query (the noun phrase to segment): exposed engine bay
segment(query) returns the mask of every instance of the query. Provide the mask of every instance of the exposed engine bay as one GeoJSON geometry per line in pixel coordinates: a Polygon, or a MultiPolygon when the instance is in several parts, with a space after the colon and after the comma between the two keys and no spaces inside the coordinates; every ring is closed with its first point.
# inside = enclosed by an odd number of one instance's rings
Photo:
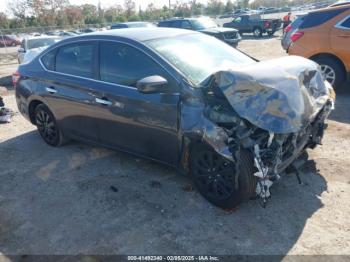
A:
{"type": "Polygon", "coordinates": [[[323,80],[317,65],[312,61],[297,57],[288,57],[259,63],[232,71],[219,71],[207,79],[202,88],[204,103],[190,101],[191,107],[197,103],[198,109],[198,115],[189,117],[186,113],[186,105],[183,105],[183,130],[187,132],[194,132],[202,134],[202,139],[218,153],[236,164],[236,181],[239,174],[239,156],[242,149],[248,149],[254,156],[254,164],[256,171],[253,175],[257,177],[256,193],[262,201],[264,207],[270,195],[269,189],[273,182],[279,179],[282,172],[308,148],[313,148],[321,142],[326,125],[325,121],[334,106],[335,95],[331,86],[323,80]]]}

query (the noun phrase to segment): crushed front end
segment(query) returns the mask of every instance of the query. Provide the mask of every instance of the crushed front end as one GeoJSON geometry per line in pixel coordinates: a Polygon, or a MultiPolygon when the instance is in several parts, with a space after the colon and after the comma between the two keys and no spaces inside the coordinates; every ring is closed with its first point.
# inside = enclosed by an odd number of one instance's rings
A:
{"type": "MultiPolygon", "coordinates": [[[[334,107],[335,95],[331,86],[323,80],[317,65],[309,60],[296,57],[287,57],[266,62],[262,62],[235,70],[217,72],[205,81],[204,93],[205,103],[202,113],[191,120],[186,119],[184,130],[201,133],[203,141],[210,145],[215,151],[231,161],[236,162],[236,172],[238,168],[240,151],[248,150],[253,154],[255,170],[254,176],[257,178],[256,193],[261,199],[264,206],[270,195],[269,188],[292,163],[308,148],[312,148],[321,143],[326,126],[325,121],[334,107]],[[197,120],[197,125],[193,123],[197,120]],[[187,124],[192,121],[192,125],[187,124]]],[[[189,116],[185,114],[184,119],[189,116]]]]}

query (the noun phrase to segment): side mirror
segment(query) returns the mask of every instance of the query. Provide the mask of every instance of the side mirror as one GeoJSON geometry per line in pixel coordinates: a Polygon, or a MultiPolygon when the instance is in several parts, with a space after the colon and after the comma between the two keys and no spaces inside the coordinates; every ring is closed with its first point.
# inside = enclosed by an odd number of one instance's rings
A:
{"type": "Polygon", "coordinates": [[[24,48],[19,48],[18,51],[20,53],[25,53],[26,52],[24,48]]]}
{"type": "Polygon", "coordinates": [[[136,85],[137,89],[140,93],[149,94],[158,93],[162,93],[166,92],[166,88],[168,83],[168,81],[162,77],[157,75],[152,76],[146,77],[138,81],[137,81],[136,85]]]}

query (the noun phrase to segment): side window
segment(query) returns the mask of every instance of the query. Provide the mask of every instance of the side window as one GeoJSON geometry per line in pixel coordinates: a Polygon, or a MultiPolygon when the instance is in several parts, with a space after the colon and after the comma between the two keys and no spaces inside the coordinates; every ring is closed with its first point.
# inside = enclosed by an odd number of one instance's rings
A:
{"type": "Polygon", "coordinates": [[[245,23],[249,22],[249,17],[247,16],[243,16],[241,22],[245,23]]]}
{"type": "Polygon", "coordinates": [[[170,22],[166,21],[162,21],[158,23],[158,26],[161,27],[170,27],[170,22]]]}
{"type": "Polygon", "coordinates": [[[41,59],[41,61],[46,69],[53,71],[54,71],[55,59],[56,50],[54,50],[44,55],[41,59]]]}
{"type": "Polygon", "coordinates": [[[141,79],[148,76],[157,75],[165,77],[169,82],[169,78],[162,68],[148,56],[139,50],[126,44],[111,42],[100,42],[100,80],[122,85],[136,87],[136,82],[141,79]]]}
{"type": "Polygon", "coordinates": [[[346,27],[344,28],[350,29],[350,17],[349,17],[342,23],[341,24],[340,26],[342,27],[346,27]]]}
{"type": "Polygon", "coordinates": [[[305,16],[303,23],[301,24],[299,28],[302,29],[304,29],[318,26],[332,19],[343,12],[348,10],[348,7],[347,9],[343,8],[345,9],[338,9],[325,11],[319,12],[312,12],[305,16]]]}
{"type": "Polygon", "coordinates": [[[95,44],[91,43],[77,43],[79,44],[74,44],[66,46],[61,47],[58,51],[56,56],[56,60],[55,71],[72,75],[91,78],[93,77],[92,66],[93,68],[93,57],[95,44]]]}
{"type": "Polygon", "coordinates": [[[236,17],[238,18],[234,19],[235,24],[236,23],[240,23],[242,20],[242,18],[240,17],[236,17]]]}
{"type": "Polygon", "coordinates": [[[22,40],[21,45],[20,47],[24,49],[25,49],[25,40],[22,40]]]}
{"type": "Polygon", "coordinates": [[[186,20],[182,20],[184,21],[181,21],[181,26],[180,27],[184,29],[191,29],[192,28],[190,22],[186,20]]]}
{"type": "Polygon", "coordinates": [[[172,21],[171,23],[171,27],[177,28],[181,28],[181,22],[183,21],[177,20],[176,21],[172,21]]]}

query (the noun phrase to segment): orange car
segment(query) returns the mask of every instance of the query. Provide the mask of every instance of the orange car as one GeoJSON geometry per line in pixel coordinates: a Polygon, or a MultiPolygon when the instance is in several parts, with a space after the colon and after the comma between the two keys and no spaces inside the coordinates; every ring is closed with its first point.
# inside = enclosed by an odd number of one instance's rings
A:
{"type": "Polygon", "coordinates": [[[320,64],[321,69],[325,79],[329,81],[334,87],[338,87],[349,78],[350,66],[350,4],[341,5],[322,9],[308,13],[303,19],[303,21],[299,27],[291,36],[292,43],[287,51],[291,55],[299,55],[310,59],[320,64]]]}

